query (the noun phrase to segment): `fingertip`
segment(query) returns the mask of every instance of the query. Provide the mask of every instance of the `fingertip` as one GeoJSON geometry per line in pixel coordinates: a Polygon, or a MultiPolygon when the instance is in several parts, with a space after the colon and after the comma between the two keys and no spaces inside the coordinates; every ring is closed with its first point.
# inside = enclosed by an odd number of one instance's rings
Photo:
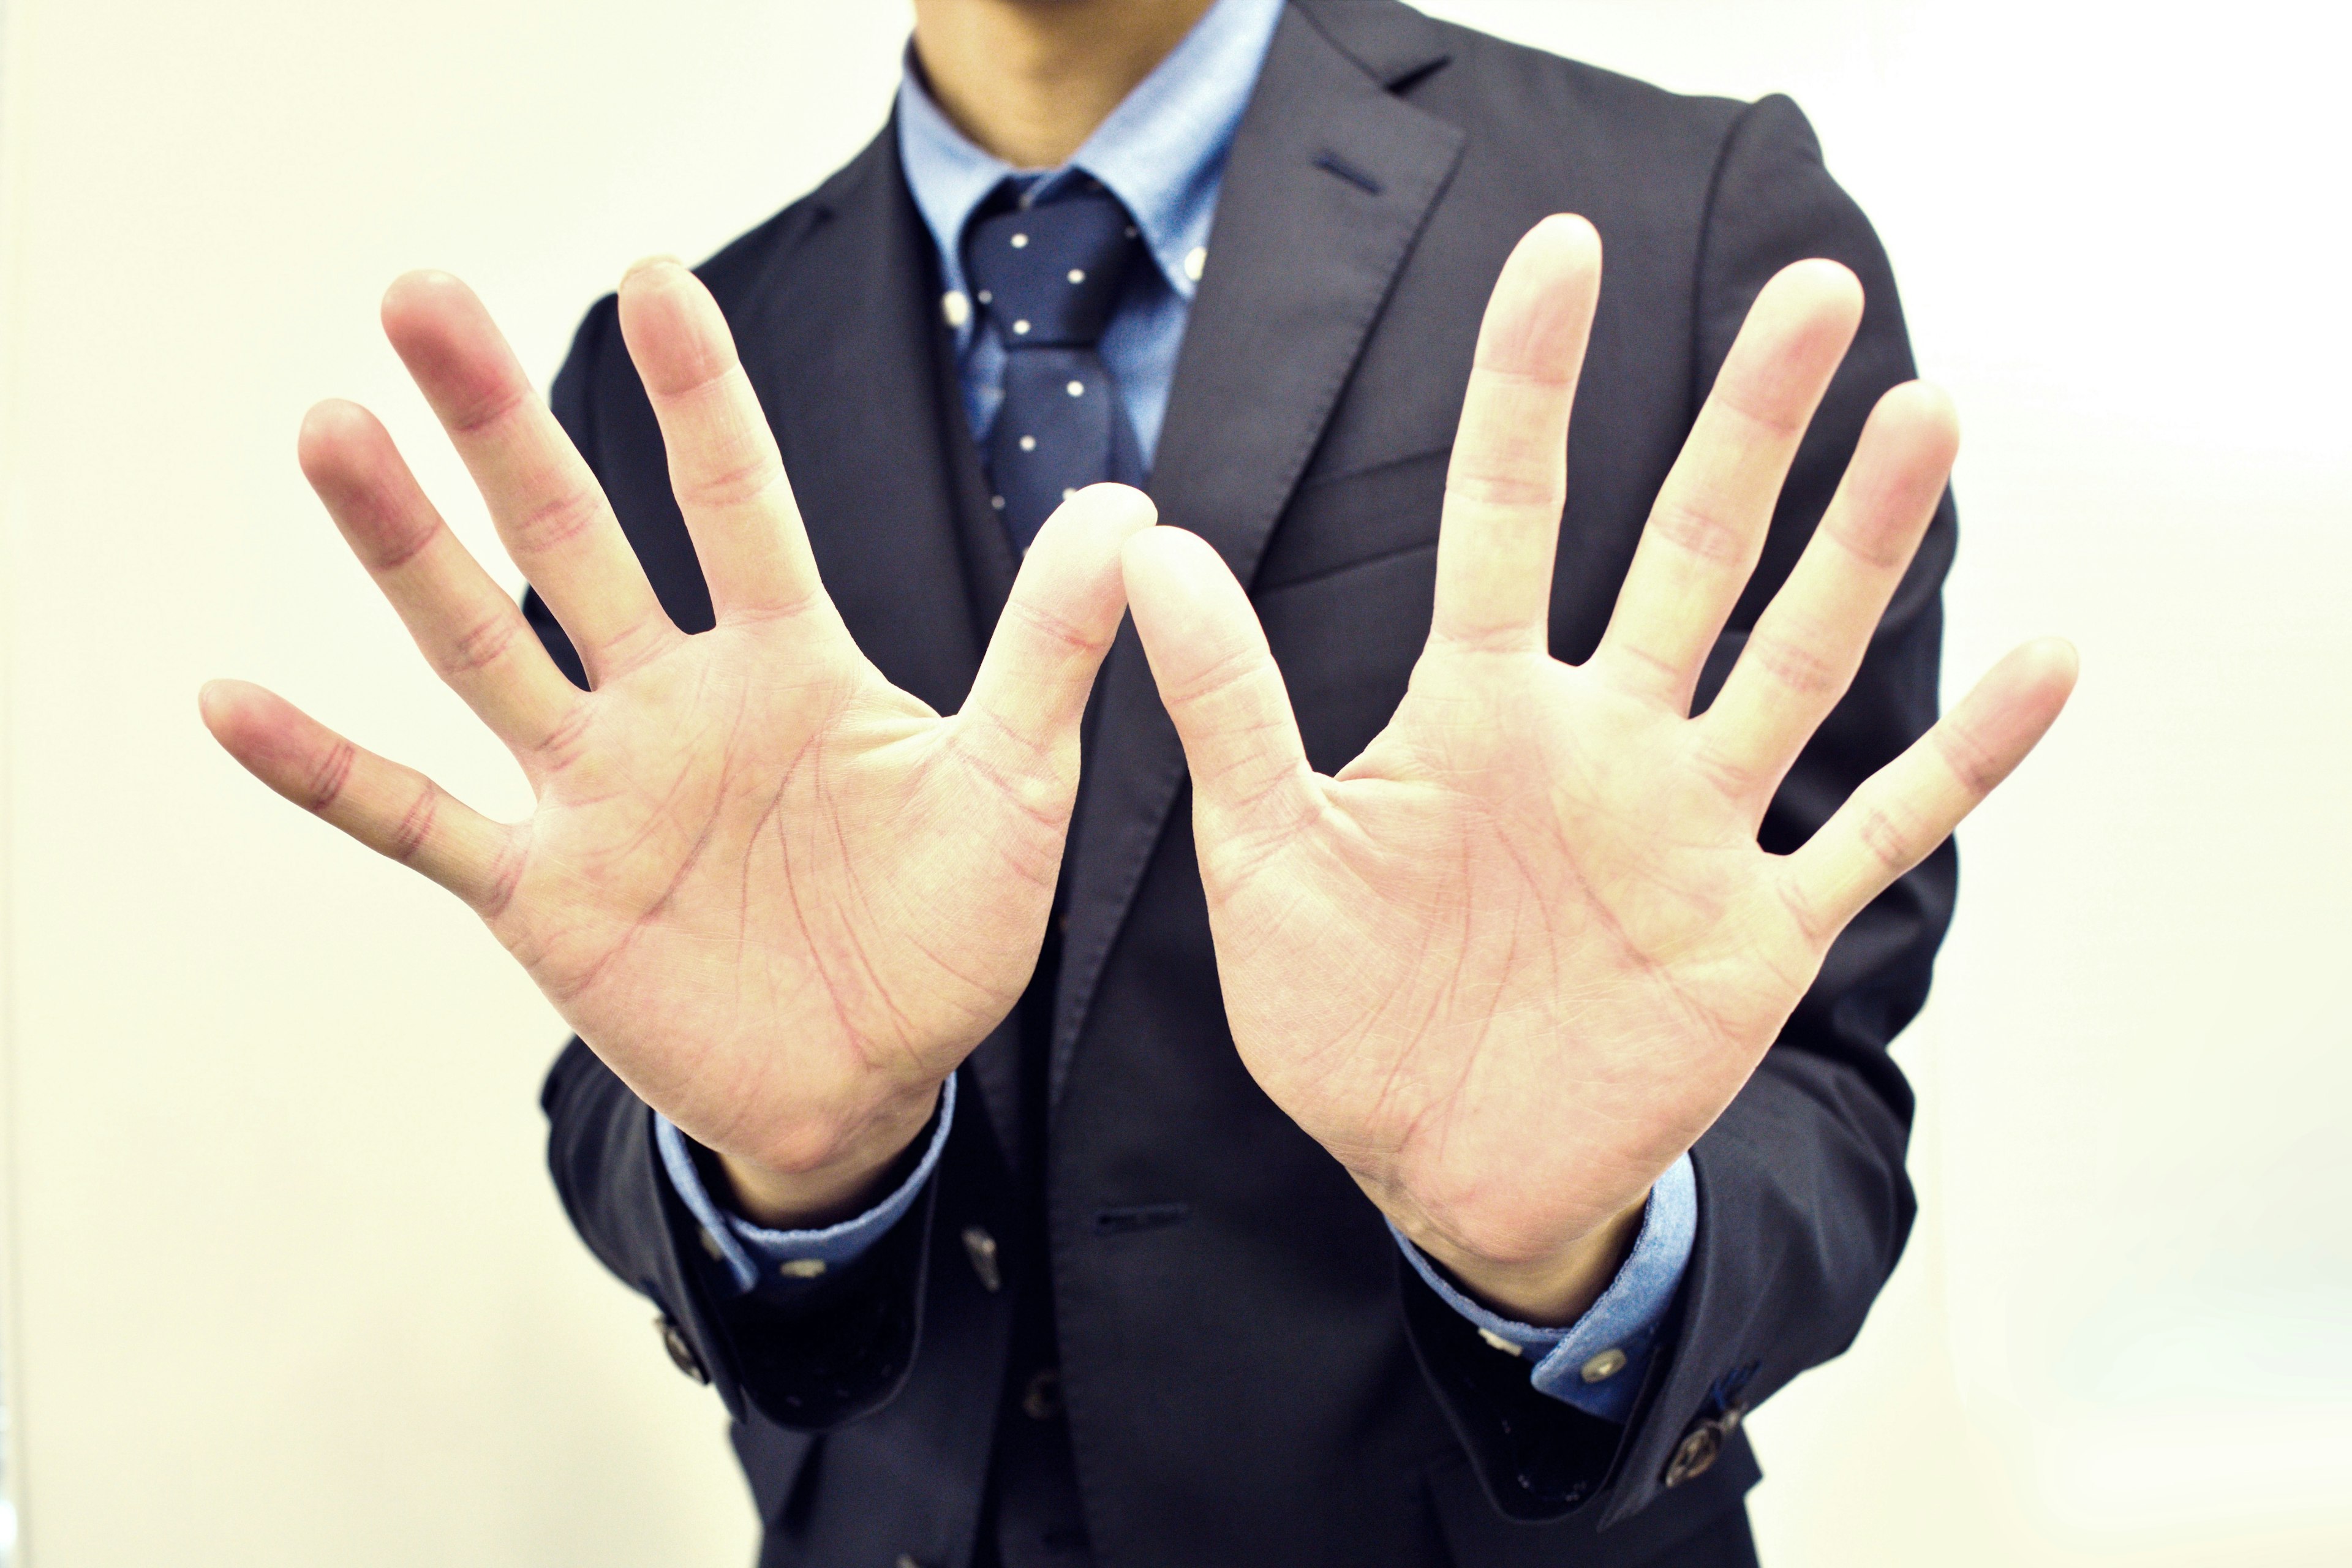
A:
{"type": "Polygon", "coordinates": [[[216,679],[204,683],[197,695],[200,718],[217,742],[241,758],[251,749],[252,741],[269,707],[278,700],[263,688],[238,679],[216,679]]]}
{"type": "Polygon", "coordinates": [[[1827,258],[1811,258],[1787,265],[1768,284],[1768,289],[1785,295],[1794,295],[1811,311],[1858,324],[1865,301],[1864,290],[1857,274],[1842,263],[1827,258]]]}
{"type": "Polygon", "coordinates": [[[1600,289],[1601,252],[1598,233],[1587,219],[1573,214],[1557,214],[1540,220],[1514,247],[1496,282],[1481,326],[1474,362],[1478,367],[1573,379],[1580,365],[1600,289]]]}
{"type": "MultiPolygon", "coordinates": [[[[1559,213],[1542,218],[1522,237],[1505,263],[1504,280],[1518,280],[1546,295],[1566,286],[1589,284],[1596,280],[1601,264],[1601,243],[1597,230],[1588,219],[1578,214],[1559,213]]],[[[1504,281],[1498,280],[1497,293],[1502,291],[1504,281]]]]}
{"type": "Polygon", "coordinates": [[[1049,515],[1024,557],[1023,571],[1030,571],[1030,563],[1068,563],[1090,576],[1097,572],[1119,573],[1123,544],[1135,534],[1150,530],[1156,520],[1156,507],[1142,492],[1125,485],[1100,483],[1083,488],[1049,515]]]}
{"type": "Polygon", "coordinates": [[[2052,636],[2039,638],[2028,644],[2023,651],[2032,659],[2038,670],[2055,689],[2062,703],[2079,681],[2081,671],[2081,657],[2079,647],[2068,638],[2052,636]]]}
{"type": "Polygon", "coordinates": [[[2080,674],[2080,651],[2071,640],[2058,636],[2043,636],[2018,645],[2000,659],[1995,668],[2038,683],[2047,681],[2071,684],[2080,674]]]}
{"type": "Polygon", "coordinates": [[[1146,579],[1157,579],[1184,569],[1189,560],[1195,563],[1202,552],[1213,558],[1216,552],[1204,540],[1186,530],[1168,524],[1160,524],[1133,533],[1125,541],[1121,552],[1122,566],[1131,584],[1139,575],[1146,579]]]}
{"type": "Polygon", "coordinates": [[[233,681],[216,679],[202,683],[196,695],[200,720],[217,739],[227,705],[231,700],[233,681]]]}
{"type": "Polygon", "coordinates": [[[1080,507],[1083,514],[1125,537],[1157,525],[1157,504],[1143,491],[1132,486],[1112,482],[1101,482],[1083,487],[1073,499],[1073,504],[1080,507]]]}
{"type": "Polygon", "coordinates": [[[453,274],[439,269],[414,269],[398,276],[387,288],[380,302],[380,320],[397,350],[405,342],[413,342],[444,325],[451,312],[479,309],[479,301],[468,286],[453,274]]]}
{"type": "Polygon", "coordinates": [[[374,436],[382,426],[365,407],[345,399],[332,398],[315,404],[305,413],[297,436],[297,461],[308,480],[316,488],[343,475],[354,447],[374,436]]]}
{"type": "Polygon", "coordinates": [[[385,294],[381,315],[386,337],[445,426],[469,426],[530,390],[530,382],[483,302],[465,282],[444,271],[415,271],[397,279],[385,294]]]}
{"type": "Polygon", "coordinates": [[[1581,214],[1562,212],[1551,214],[1540,220],[1521,242],[1523,246],[1535,246],[1566,261],[1597,267],[1601,258],[1602,244],[1596,226],[1581,214]]]}
{"type": "Polygon", "coordinates": [[[2067,639],[2048,636],[2014,647],[1992,668],[1963,700],[1962,708],[1978,716],[1976,722],[1990,722],[2005,738],[2000,747],[2005,755],[1989,773],[1994,784],[2035,748],[2062,714],[2072,695],[2080,670],[2079,650],[2067,639]]]}
{"type": "Polygon", "coordinates": [[[625,328],[634,307],[640,310],[646,302],[678,290],[703,291],[698,277],[678,258],[665,254],[639,258],[625,270],[617,289],[625,328]]]}
{"type": "Polygon", "coordinates": [[[658,253],[638,258],[625,269],[617,290],[625,299],[631,295],[680,289],[695,293],[707,294],[709,289],[695,267],[675,254],[658,253]]]}
{"type": "Polygon", "coordinates": [[[618,287],[625,290],[632,282],[665,268],[686,270],[686,265],[680,258],[671,253],[662,252],[641,257],[625,268],[618,287]]]}
{"type": "Polygon", "coordinates": [[[730,331],[716,301],[696,274],[673,258],[655,257],[635,263],[624,278],[619,290],[618,313],[624,342],[649,392],[659,396],[686,390],[725,372],[736,358],[730,331]]]}
{"type": "Polygon", "coordinates": [[[1936,449],[1946,469],[1957,457],[1961,440],[1957,405],[1942,387],[1920,379],[1891,387],[1880,399],[1872,420],[1898,420],[1914,439],[1936,449]]]}

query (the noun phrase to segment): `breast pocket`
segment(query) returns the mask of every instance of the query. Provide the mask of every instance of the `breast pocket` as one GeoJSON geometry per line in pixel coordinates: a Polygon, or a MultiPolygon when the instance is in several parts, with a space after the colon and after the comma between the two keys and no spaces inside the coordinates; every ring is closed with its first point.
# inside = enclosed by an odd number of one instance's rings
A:
{"type": "Polygon", "coordinates": [[[1337,475],[1312,475],[1300,485],[1270,540],[1253,583],[1253,593],[1263,595],[1396,554],[1433,546],[1437,537],[1450,446],[1443,446],[1337,475]]]}
{"type": "Polygon", "coordinates": [[[1319,772],[1334,772],[1361,751],[1394,714],[1430,626],[1436,542],[1448,451],[1437,450],[1302,489],[1276,532],[1253,588],[1253,598],[1290,693],[1311,763],[1319,772]]]}

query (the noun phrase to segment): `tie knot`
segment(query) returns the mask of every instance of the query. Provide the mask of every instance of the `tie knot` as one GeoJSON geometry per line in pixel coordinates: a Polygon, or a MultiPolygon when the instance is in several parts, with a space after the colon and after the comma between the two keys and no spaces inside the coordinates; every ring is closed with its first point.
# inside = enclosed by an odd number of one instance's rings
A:
{"type": "Polygon", "coordinates": [[[1137,227],[1118,198],[1097,189],[980,218],[967,232],[966,268],[980,305],[996,323],[1005,348],[1092,346],[1113,314],[1128,268],[1140,247],[1137,227]]]}

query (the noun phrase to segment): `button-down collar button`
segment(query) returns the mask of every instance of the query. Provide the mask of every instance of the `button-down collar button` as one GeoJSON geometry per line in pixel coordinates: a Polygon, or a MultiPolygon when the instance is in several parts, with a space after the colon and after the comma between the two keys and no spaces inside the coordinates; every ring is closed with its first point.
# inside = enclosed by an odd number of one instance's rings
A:
{"type": "Polygon", "coordinates": [[[1481,1326],[1476,1331],[1479,1338],[1490,1347],[1504,1353],[1516,1357],[1523,1355],[1521,1347],[1503,1336],[1481,1326]]]}
{"type": "Polygon", "coordinates": [[[1053,1420],[1062,1415],[1064,1407],[1059,1374],[1057,1369],[1046,1368],[1034,1373],[1025,1386],[1021,1407],[1029,1417],[1041,1422],[1053,1420]]]}
{"type": "Polygon", "coordinates": [[[1582,1381],[1588,1384],[1595,1384],[1607,1380],[1623,1369],[1628,1360],[1621,1349],[1611,1347],[1595,1354],[1582,1364],[1580,1374],[1582,1381]]]}
{"type": "Polygon", "coordinates": [[[1705,1420],[1695,1426],[1686,1434],[1671,1458],[1664,1478],[1664,1486],[1671,1489],[1706,1473],[1716,1461],[1721,1447],[1721,1430],[1713,1420],[1705,1420]]]}
{"type": "Polygon", "coordinates": [[[656,1319],[656,1324],[666,1350],[673,1363],[681,1373],[698,1384],[709,1384],[710,1378],[678,1324],[665,1313],[656,1319]]]}
{"type": "Polygon", "coordinates": [[[819,1258],[797,1258],[783,1261],[778,1265],[778,1272],[786,1279],[797,1280],[808,1280],[821,1278],[827,1270],[828,1266],[825,1260],[819,1258]]]}
{"type": "Polygon", "coordinates": [[[965,1227],[961,1233],[961,1239],[975,1274],[983,1289],[990,1293],[996,1293],[1003,1288],[998,1243],[986,1229],[976,1225],[965,1227]]]}
{"type": "Polygon", "coordinates": [[[723,1250],[717,1236],[709,1227],[700,1227],[697,1234],[702,1249],[713,1260],[723,1259],[723,1250]]]}
{"type": "Polygon", "coordinates": [[[971,313],[971,302],[961,290],[950,290],[943,294],[941,302],[944,319],[950,328],[961,329],[969,321],[971,313]]]}
{"type": "Polygon", "coordinates": [[[1205,247],[1197,247],[1187,254],[1183,260],[1183,269],[1188,279],[1194,282],[1200,281],[1205,269],[1206,253],[1205,247]]]}
{"type": "Polygon", "coordinates": [[[912,1554],[901,1552],[896,1559],[892,1568],[922,1568],[922,1564],[912,1554]]]}

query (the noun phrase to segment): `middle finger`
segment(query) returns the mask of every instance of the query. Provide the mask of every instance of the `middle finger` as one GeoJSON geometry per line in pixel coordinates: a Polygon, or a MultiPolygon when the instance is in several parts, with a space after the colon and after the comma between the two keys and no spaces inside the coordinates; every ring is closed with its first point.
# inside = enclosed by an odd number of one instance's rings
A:
{"type": "Polygon", "coordinates": [[[1862,292],[1853,274],[1834,262],[1811,259],[1785,268],[1768,283],[1752,306],[1650,515],[1593,664],[1619,685],[1686,711],[1701,668],[1756,564],[1783,481],[1808,425],[1860,322],[1862,292]]]}
{"type": "Polygon", "coordinates": [[[593,474],[530,382],[480,301],[462,282],[446,274],[412,273],[397,280],[384,298],[383,316],[387,334],[445,427],[488,505],[510,556],[544,599],[575,645],[593,682],[638,662],[677,637],[593,474]]]}

